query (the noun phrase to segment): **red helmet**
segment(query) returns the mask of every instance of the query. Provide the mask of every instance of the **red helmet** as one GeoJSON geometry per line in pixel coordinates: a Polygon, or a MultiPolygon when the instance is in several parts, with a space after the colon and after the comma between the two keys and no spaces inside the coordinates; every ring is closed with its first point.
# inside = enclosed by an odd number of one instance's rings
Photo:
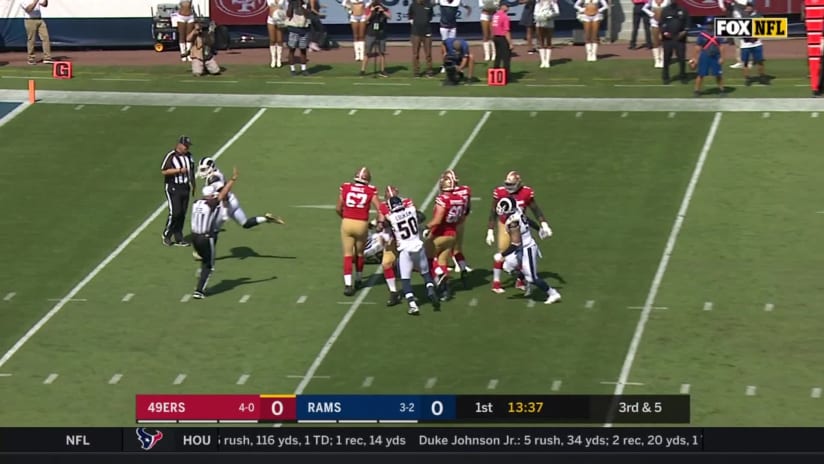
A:
{"type": "Polygon", "coordinates": [[[441,192],[450,192],[454,190],[458,186],[454,178],[449,176],[443,176],[441,179],[439,184],[441,192]]]}
{"type": "Polygon", "coordinates": [[[399,191],[397,187],[390,185],[386,187],[385,192],[385,199],[388,200],[393,197],[395,197],[399,196],[399,191]]]}
{"type": "Polygon", "coordinates": [[[450,169],[443,172],[442,177],[447,177],[451,178],[456,186],[459,184],[459,179],[457,175],[454,170],[450,169]]]}

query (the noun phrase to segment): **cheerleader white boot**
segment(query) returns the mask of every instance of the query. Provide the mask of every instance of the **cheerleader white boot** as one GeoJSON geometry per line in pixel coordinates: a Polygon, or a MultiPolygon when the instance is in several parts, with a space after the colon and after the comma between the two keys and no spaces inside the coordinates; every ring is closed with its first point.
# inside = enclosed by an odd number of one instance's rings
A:
{"type": "Polygon", "coordinates": [[[282,67],[282,54],[283,46],[281,45],[276,45],[275,48],[275,67],[279,68],[282,67]]]}
{"type": "Polygon", "coordinates": [[[486,62],[490,61],[491,52],[490,51],[491,46],[490,48],[491,43],[489,41],[485,41],[482,43],[484,54],[484,61],[486,62]]]}
{"type": "Polygon", "coordinates": [[[551,48],[546,48],[544,49],[545,57],[545,68],[550,68],[551,66],[551,48]]]}
{"type": "Polygon", "coordinates": [[[655,67],[658,68],[663,68],[664,66],[664,61],[663,57],[664,55],[664,51],[663,47],[658,47],[658,60],[655,67]]]}
{"type": "Polygon", "coordinates": [[[660,52],[658,48],[652,48],[651,50],[652,52],[654,64],[654,68],[658,68],[659,66],[659,58],[660,52]]]}
{"type": "Polygon", "coordinates": [[[597,61],[597,55],[598,43],[592,43],[591,46],[591,60],[589,60],[594,62],[597,61]]]}

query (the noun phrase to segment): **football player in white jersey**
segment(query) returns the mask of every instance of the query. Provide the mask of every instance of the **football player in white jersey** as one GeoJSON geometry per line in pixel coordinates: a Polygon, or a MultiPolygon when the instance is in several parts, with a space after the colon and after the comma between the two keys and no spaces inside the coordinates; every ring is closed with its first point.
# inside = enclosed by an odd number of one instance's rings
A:
{"type": "Polygon", "coordinates": [[[531,234],[529,222],[524,214],[518,209],[514,200],[508,197],[504,197],[499,200],[496,206],[496,213],[505,220],[505,228],[510,238],[510,245],[505,251],[496,253],[493,258],[495,262],[506,262],[510,256],[515,255],[522,271],[529,285],[527,295],[531,290],[531,285],[536,286],[547,294],[545,304],[551,304],[561,300],[561,295],[538,275],[537,262],[540,256],[540,250],[531,234]]]}
{"type": "MultiPolygon", "coordinates": [[[[270,213],[266,213],[265,215],[248,218],[240,205],[239,200],[233,192],[230,192],[225,200],[220,206],[220,211],[215,226],[216,230],[220,230],[221,227],[230,217],[245,229],[248,229],[264,223],[286,224],[283,219],[270,213]]],[[[225,184],[225,176],[218,168],[214,160],[209,157],[204,157],[199,161],[197,173],[197,177],[205,179],[205,185],[210,185],[218,183],[225,184]]],[[[192,254],[197,259],[201,258],[196,252],[192,254]]]]}
{"type": "Polygon", "coordinates": [[[440,309],[440,303],[429,268],[429,264],[424,248],[424,244],[419,235],[419,224],[417,211],[411,199],[405,199],[398,196],[391,196],[387,201],[390,213],[385,217],[392,230],[398,252],[398,264],[404,296],[409,306],[408,314],[413,315],[419,314],[419,310],[411,284],[411,277],[414,267],[418,268],[425,282],[427,295],[436,311],[440,309]]]}

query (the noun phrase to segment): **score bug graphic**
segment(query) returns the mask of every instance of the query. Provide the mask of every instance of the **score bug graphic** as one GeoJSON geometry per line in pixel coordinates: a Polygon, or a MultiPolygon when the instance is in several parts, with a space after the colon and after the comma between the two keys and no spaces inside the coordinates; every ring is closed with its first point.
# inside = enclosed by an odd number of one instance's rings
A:
{"type": "Polygon", "coordinates": [[[136,429],[136,434],[142,450],[148,451],[154,448],[160,441],[163,437],[163,433],[158,430],[151,432],[146,427],[141,427],[136,429]]]}

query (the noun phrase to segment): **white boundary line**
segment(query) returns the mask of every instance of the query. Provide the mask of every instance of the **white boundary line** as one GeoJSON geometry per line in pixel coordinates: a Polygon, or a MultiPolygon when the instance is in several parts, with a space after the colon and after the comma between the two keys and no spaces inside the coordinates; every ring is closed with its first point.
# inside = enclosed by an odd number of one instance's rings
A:
{"type": "MultiPolygon", "coordinates": [[[[331,335],[325,343],[316,357],[308,369],[302,380],[296,388],[294,392],[295,395],[302,394],[326,357],[334,344],[365,299],[373,287],[374,282],[376,277],[380,274],[382,267],[378,266],[364,289],[362,289],[331,335]]],[[[492,113],[487,110],[483,115],[470,134],[453,158],[448,166],[444,170],[454,169],[460,161],[487,121],[492,113]]],[[[439,190],[439,185],[437,182],[421,205],[421,211],[426,210],[435,198],[439,190]]]]}
{"type": "MultiPolygon", "coordinates": [[[[152,223],[167,209],[165,200],[157,209],[87,275],[79,282],[17,341],[0,359],[0,368],[4,365],[53,317],[108,265],[152,223]]],[[[216,160],[224,153],[241,137],[245,134],[248,130],[265,112],[267,108],[261,108],[211,157],[216,160]]]]}
{"type": "Polygon", "coordinates": [[[29,102],[22,102],[16,107],[11,111],[3,116],[0,120],[0,128],[6,124],[19,115],[31,105],[29,102]]]}
{"type": "MultiPolygon", "coordinates": [[[[70,91],[43,90],[38,92],[38,104],[81,104],[149,106],[169,107],[168,103],[174,100],[179,107],[223,107],[317,109],[363,109],[448,111],[455,110],[490,111],[543,111],[620,112],[730,112],[806,112],[821,111],[821,100],[813,98],[734,98],[712,99],[678,98],[550,98],[482,97],[394,96],[390,98],[350,95],[277,95],[255,94],[209,94],[207,98],[197,93],[133,92],[70,91]]],[[[28,94],[26,90],[0,89],[0,101],[17,102],[27,102],[28,94]]]]}
{"type": "MultiPolygon", "coordinates": [[[[692,198],[722,118],[722,113],[716,112],[710,127],[685,193],[656,272],[630,344],[614,390],[614,395],[619,396],[623,394],[624,388],[628,382],[632,367],[644,332],[645,326],[653,309],[655,300],[660,287],[689,207],[692,198]]],[[[605,427],[611,427],[617,403],[610,408],[605,427]]]]}

